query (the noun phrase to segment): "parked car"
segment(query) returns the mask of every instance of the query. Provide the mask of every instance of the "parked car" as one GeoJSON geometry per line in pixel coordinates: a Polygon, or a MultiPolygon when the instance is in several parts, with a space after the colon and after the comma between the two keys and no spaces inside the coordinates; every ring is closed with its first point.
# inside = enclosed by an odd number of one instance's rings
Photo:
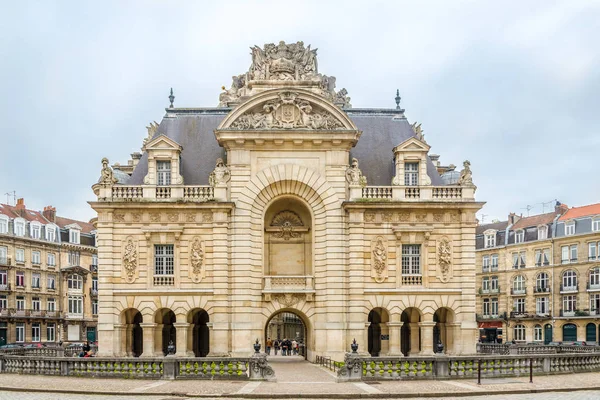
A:
{"type": "Polygon", "coordinates": [[[23,344],[17,343],[12,343],[8,344],[0,346],[0,349],[7,349],[18,348],[22,348],[23,346],[23,344]]]}

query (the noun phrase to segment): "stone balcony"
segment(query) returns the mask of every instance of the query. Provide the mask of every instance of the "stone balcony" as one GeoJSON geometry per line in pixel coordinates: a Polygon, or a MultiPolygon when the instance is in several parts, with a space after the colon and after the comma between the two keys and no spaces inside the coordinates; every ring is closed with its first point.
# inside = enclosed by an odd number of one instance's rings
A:
{"type": "Polygon", "coordinates": [[[351,185],[350,188],[350,200],[371,200],[394,201],[432,201],[437,202],[441,201],[446,202],[469,201],[474,201],[475,187],[471,186],[366,186],[364,187],[351,185]]]}
{"type": "Polygon", "coordinates": [[[189,202],[227,201],[227,190],[226,186],[218,186],[214,187],[207,185],[173,185],[167,186],[145,185],[113,185],[115,186],[99,187],[97,189],[98,201],[129,202],[138,202],[161,201],[176,202],[180,201],[189,202]]]}
{"type": "Polygon", "coordinates": [[[314,280],[313,276],[305,276],[280,275],[276,276],[264,276],[263,279],[263,291],[262,291],[266,298],[270,298],[271,295],[276,294],[305,294],[307,301],[312,300],[312,296],[315,292],[314,285],[314,280]]]}

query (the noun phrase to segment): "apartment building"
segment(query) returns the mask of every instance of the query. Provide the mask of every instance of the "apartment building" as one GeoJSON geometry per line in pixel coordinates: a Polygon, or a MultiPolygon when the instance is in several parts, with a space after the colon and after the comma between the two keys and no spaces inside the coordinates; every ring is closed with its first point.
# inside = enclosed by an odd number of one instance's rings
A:
{"type": "Polygon", "coordinates": [[[7,343],[66,342],[76,342],[88,339],[96,341],[97,307],[97,258],[94,227],[90,224],[56,216],[56,208],[48,206],[42,212],[27,209],[23,199],[19,199],[15,206],[0,203],[0,346],[7,343]]]}
{"type": "Polygon", "coordinates": [[[598,342],[600,317],[600,204],[569,208],[558,202],[553,212],[526,217],[510,214],[507,221],[478,226],[476,235],[477,271],[477,319],[480,332],[480,340],[484,342],[501,342],[505,341],[528,342],[577,341],[598,342]]]}

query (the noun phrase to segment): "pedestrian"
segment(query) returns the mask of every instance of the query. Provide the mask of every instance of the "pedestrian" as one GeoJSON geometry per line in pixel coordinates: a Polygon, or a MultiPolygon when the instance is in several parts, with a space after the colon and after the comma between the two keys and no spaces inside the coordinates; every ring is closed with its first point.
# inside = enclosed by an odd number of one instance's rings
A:
{"type": "Polygon", "coordinates": [[[267,355],[270,355],[271,348],[273,344],[273,343],[270,337],[267,338],[266,347],[266,351],[267,355]]]}
{"type": "Polygon", "coordinates": [[[297,355],[297,341],[294,339],[291,344],[292,349],[292,353],[293,355],[297,355]]]}
{"type": "Polygon", "coordinates": [[[282,344],[282,355],[285,356],[287,355],[287,348],[288,350],[287,342],[287,338],[284,338],[282,344]]]}
{"type": "Polygon", "coordinates": [[[277,338],[274,342],[274,346],[275,356],[277,355],[280,345],[280,340],[278,339],[277,338]]]}

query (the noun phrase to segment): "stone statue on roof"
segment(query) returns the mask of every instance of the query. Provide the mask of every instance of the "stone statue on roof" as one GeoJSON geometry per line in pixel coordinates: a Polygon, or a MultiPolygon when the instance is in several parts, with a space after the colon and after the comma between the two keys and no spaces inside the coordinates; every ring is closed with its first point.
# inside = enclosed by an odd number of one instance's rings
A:
{"type": "Polygon", "coordinates": [[[105,157],[104,157],[101,162],[102,162],[102,166],[101,175],[99,182],[101,184],[107,186],[111,186],[117,182],[117,179],[113,176],[113,171],[109,165],[109,160],[105,157]]]}
{"type": "Polygon", "coordinates": [[[214,170],[209,176],[209,184],[214,187],[220,184],[225,184],[229,181],[230,177],[230,172],[228,168],[225,164],[222,158],[218,158],[216,161],[216,165],[214,170]]]}
{"type": "Polygon", "coordinates": [[[354,157],[350,166],[346,171],[346,178],[348,182],[351,186],[366,186],[367,182],[366,178],[362,173],[358,166],[358,160],[354,157]]]}
{"type": "Polygon", "coordinates": [[[459,179],[458,184],[462,186],[473,186],[472,173],[471,169],[470,168],[470,162],[466,159],[463,164],[464,168],[461,170],[459,179]]]}

